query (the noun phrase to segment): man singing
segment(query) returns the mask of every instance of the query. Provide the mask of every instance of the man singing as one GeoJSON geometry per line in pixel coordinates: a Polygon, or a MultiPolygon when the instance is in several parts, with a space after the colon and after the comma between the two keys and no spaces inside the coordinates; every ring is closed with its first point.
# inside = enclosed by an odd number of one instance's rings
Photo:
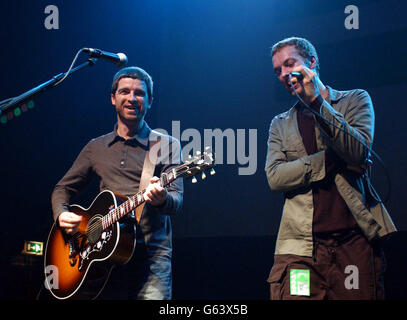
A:
{"type": "Polygon", "coordinates": [[[374,112],[372,102],[367,92],[363,90],[338,91],[324,84],[319,77],[319,62],[317,53],[313,45],[305,39],[293,37],[282,40],[274,45],[271,52],[274,71],[282,85],[294,96],[300,96],[299,100],[290,110],[274,117],[270,126],[265,170],[270,188],[284,193],[285,202],[275,250],[274,263],[269,276],[271,299],[380,299],[384,298],[383,277],[385,265],[379,238],[396,230],[384,208],[375,203],[368,193],[363,175],[373,141],[374,123],[374,112]],[[382,219],[375,214],[377,208],[381,209],[382,219]]]}

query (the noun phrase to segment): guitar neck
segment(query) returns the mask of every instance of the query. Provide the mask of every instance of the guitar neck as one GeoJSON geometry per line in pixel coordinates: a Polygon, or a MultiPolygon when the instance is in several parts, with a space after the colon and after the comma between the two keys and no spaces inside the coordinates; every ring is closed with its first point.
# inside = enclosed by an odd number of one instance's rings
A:
{"type": "MultiPolygon", "coordinates": [[[[183,177],[190,177],[195,175],[196,173],[203,172],[207,169],[212,168],[214,164],[213,154],[209,152],[197,152],[197,156],[173,168],[166,172],[162,173],[159,182],[158,182],[161,187],[165,187],[178,178],[183,177]]],[[[118,221],[127,214],[132,211],[140,205],[145,202],[144,195],[146,190],[144,189],[128,199],[119,206],[113,209],[102,218],[102,230],[106,229],[118,221]]],[[[214,171],[210,173],[214,175],[214,171]]]]}
{"type": "Polygon", "coordinates": [[[145,202],[145,200],[143,196],[144,191],[140,192],[131,197],[126,201],[117,207],[109,211],[102,219],[102,229],[104,230],[106,229],[118,221],[127,214],[143,203],[145,202]]]}
{"type": "MultiPolygon", "coordinates": [[[[144,195],[146,189],[144,189],[128,199],[128,200],[124,202],[119,206],[113,209],[107,214],[102,218],[102,229],[104,230],[106,229],[118,221],[127,214],[129,213],[145,202],[144,195]]],[[[174,171],[170,171],[162,174],[160,179],[158,183],[161,187],[165,187],[176,179],[176,175],[174,171]]]]}

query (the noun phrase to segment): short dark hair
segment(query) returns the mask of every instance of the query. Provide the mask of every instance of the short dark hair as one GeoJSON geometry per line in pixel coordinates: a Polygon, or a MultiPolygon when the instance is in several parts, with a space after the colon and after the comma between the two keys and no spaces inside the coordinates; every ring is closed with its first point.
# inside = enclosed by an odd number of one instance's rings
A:
{"type": "Polygon", "coordinates": [[[138,79],[145,82],[147,89],[148,98],[152,100],[153,92],[153,82],[151,77],[146,71],[141,68],[133,66],[129,67],[127,67],[123,68],[116,73],[113,78],[112,88],[111,93],[114,95],[117,89],[119,80],[123,78],[129,78],[138,79]]]}
{"type": "Polygon", "coordinates": [[[314,57],[316,61],[316,65],[315,68],[318,75],[319,75],[319,70],[320,68],[319,63],[319,59],[315,47],[307,39],[296,37],[290,37],[280,41],[273,45],[271,52],[271,56],[273,57],[275,53],[284,47],[289,46],[295,46],[299,53],[302,57],[310,62],[312,57],[314,57]]]}

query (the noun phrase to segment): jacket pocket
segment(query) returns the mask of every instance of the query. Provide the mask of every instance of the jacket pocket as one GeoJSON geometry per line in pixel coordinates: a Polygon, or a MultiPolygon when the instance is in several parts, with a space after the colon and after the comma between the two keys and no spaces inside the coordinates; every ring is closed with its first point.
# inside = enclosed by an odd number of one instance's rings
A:
{"type": "Polygon", "coordinates": [[[282,290],[283,282],[285,277],[286,277],[288,265],[285,263],[278,263],[278,262],[273,265],[268,278],[267,281],[270,285],[270,299],[273,300],[281,300],[283,295],[282,290]]]}

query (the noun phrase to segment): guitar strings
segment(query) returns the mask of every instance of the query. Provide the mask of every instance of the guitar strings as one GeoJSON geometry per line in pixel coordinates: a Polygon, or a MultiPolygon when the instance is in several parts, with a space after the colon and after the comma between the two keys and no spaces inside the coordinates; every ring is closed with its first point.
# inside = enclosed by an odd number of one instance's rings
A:
{"type": "MultiPolygon", "coordinates": [[[[88,233],[92,233],[96,231],[99,227],[100,226],[95,226],[91,225],[87,231],[88,233]]],[[[183,169],[189,165],[184,163],[176,168],[176,172],[178,173],[182,171],[180,170],[183,169]]],[[[146,189],[142,189],[144,190],[140,191],[133,196],[133,198],[135,198],[139,195],[143,195],[145,193],[146,189]]],[[[116,219],[112,218],[112,223],[108,223],[108,227],[119,220],[113,221],[116,219]]],[[[123,204],[122,204],[113,210],[117,211],[116,210],[120,207],[124,205],[123,204]]],[[[102,220],[109,214],[112,212],[109,212],[109,213],[102,217],[102,220]]],[[[167,173],[171,172],[171,170],[167,172],[167,173]]],[[[142,200],[144,200],[144,197],[142,197],[142,200]]],[[[103,221],[102,223],[102,229],[103,227],[103,221]]],[[[161,180],[160,183],[161,187],[162,186],[161,184],[161,180]]],[[[127,202],[128,201],[124,202],[127,203],[127,202]]],[[[140,204],[142,203],[141,201],[140,204]]],[[[125,205],[124,206],[125,208],[125,205]]]]}
{"type": "MultiPolygon", "coordinates": [[[[87,234],[94,235],[96,231],[102,227],[101,229],[103,230],[103,221],[101,226],[96,223],[95,223],[88,228],[87,230],[87,234]]],[[[134,198],[138,195],[140,194],[142,195],[146,190],[147,189],[142,189],[144,190],[140,191],[132,197],[134,198]]],[[[112,217],[112,223],[108,224],[108,226],[109,226],[118,221],[112,217]]],[[[124,203],[114,209],[114,211],[118,210],[118,208],[123,207],[125,207],[124,203]]],[[[112,211],[110,211],[110,212],[104,216],[100,219],[101,221],[109,214],[111,214],[112,211]]],[[[127,202],[126,200],[125,204],[127,202]]],[[[144,199],[143,197],[142,199],[144,199]]]]}
{"type": "MultiPolygon", "coordinates": [[[[87,229],[86,233],[89,235],[95,235],[99,228],[100,229],[104,230],[103,227],[103,220],[108,214],[112,214],[110,212],[104,216],[100,219],[101,223],[101,225],[97,224],[99,223],[94,223],[87,229]]],[[[185,169],[189,164],[184,163],[181,165],[174,169],[178,173],[182,172],[182,169],[185,169]]],[[[143,195],[145,193],[146,189],[141,190],[132,197],[135,198],[139,195],[143,195]]],[[[74,234],[71,238],[77,239],[78,238],[82,236],[82,234],[78,232],[74,234]]],[[[108,223],[108,227],[112,225],[114,223],[118,221],[119,220],[113,221],[115,220],[112,216],[112,223],[108,223]]],[[[125,205],[121,204],[121,205],[115,208],[114,211],[115,211],[120,207],[125,207],[125,205]]],[[[171,172],[171,170],[167,172],[167,173],[171,172]]],[[[144,200],[144,197],[141,198],[144,200]]],[[[161,184],[161,180],[160,182],[160,186],[161,184]]],[[[124,202],[127,203],[127,202],[128,201],[124,202]]]]}

